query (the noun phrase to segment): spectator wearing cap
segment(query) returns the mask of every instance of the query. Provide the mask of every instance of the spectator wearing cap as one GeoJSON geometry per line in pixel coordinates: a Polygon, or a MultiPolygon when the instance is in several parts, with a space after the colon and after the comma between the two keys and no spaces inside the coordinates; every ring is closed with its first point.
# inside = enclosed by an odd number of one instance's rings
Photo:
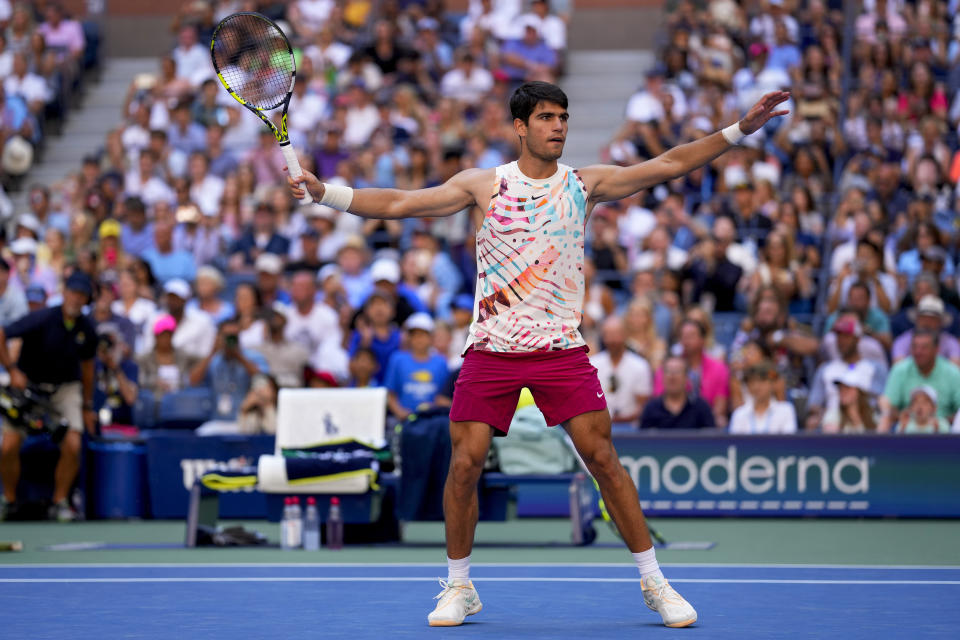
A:
{"type": "Polygon", "coordinates": [[[836,357],[820,365],[815,372],[807,402],[806,429],[813,430],[821,428],[821,421],[826,413],[837,410],[839,403],[839,391],[835,383],[850,371],[867,382],[866,390],[874,396],[879,395],[883,390],[888,371],[886,366],[863,357],[860,343],[864,340],[862,326],[856,314],[849,310],[845,310],[832,325],[831,332],[837,350],[836,357]]]}
{"type": "Polygon", "coordinates": [[[291,301],[286,310],[285,339],[298,344],[310,355],[316,353],[324,342],[331,341],[337,345],[341,345],[343,340],[337,313],[328,305],[317,300],[316,278],[313,272],[305,270],[294,273],[291,279],[290,290],[291,301]]]}
{"type": "Polygon", "coordinates": [[[960,335],[960,297],[957,292],[942,286],[939,280],[932,272],[921,272],[914,280],[912,286],[902,300],[899,311],[890,318],[891,332],[895,337],[912,328],[917,302],[927,296],[939,297],[944,303],[946,312],[953,316],[954,322],[948,329],[953,334],[960,335]]]}
{"type": "Polygon", "coordinates": [[[195,283],[196,297],[188,302],[187,308],[205,313],[216,326],[235,315],[235,310],[231,302],[224,300],[220,297],[226,284],[223,276],[217,268],[209,265],[205,265],[198,268],[195,283]]]}
{"type": "MultiPolygon", "coordinates": [[[[9,372],[11,387],[25,389],[29,385],[49,395],[52,409],[68,422],[69,430],[60,445],[60,455],[54,479],[53,505],[50,516],[60,520],[73,520],[76,516],[69,504],[68,497],[79,467],[83,429],[92,435],[96,433],[96,415],[93,409],[94,379],[94,358],[97,344],[95,328],[82,313],[83,307],[90,302],[94,285],[86,274],[75,272],[66,279],[62,304],[33,312],[0,329],[0,364],[9,372]],[[20,337],[21,344],[18,358],[15,362],[7,347],[7,340],[20,337]]],[[[6,503],[15,503],[20,472],[19,453],[25,435],[4,420],[2,444],[0,448],[0,473],[6,503]]]]}
{"type": "Polygon", "coordinates": [[[280,387],[301,387],[304,382],[304,371],[308,364],[311,352],[301,344],[286,337],[290,309],[279,305],[268,311],[264,329],[264,338],[262,343],[255,348],[265,359],[269,370],[280,387]]]}
{"type": "Polygon", "coordinates": [[[875,432],[877,428],[877,418],[873,402],[874,396],[871,380],[861,369],[852,368],[844,371],[843,375],[834,381],[838,397],[837,406],[830,409],[824,414],[820,427],[822,433],[860,433],[875,432]]]}
{"type": "Polygon", "coordinates": [[[442,77],[453,65],[454,61],[453,49],[439,37],[440,24],[435,18],[427,16],[417,20],[417,33],[414,44],[414,48],[420,54],[422,63],[424,67],[435,81],[439,81],[442,77]]]}
{"type": "Polygon", "coordinates": [[[907,236],[910,248],[900,253],[897,259],[897,273],[907,278],[911,284],[916,276],[923,271],[931,271],[942,280],[954,277],[954,266],[943,247],[944,243],[939,230],[931,221],[921,221],[907,236]]]}
{"type": "MultiPolygon", "coordinates": [[[[714,416],[714,423],[721,428],[727,426],[729,413],[729,396],[730,376],[729,369],[723,361],[709,357],[705,351],[706,329],[700,322],[692,319],[684,319],[679,330],[681,353],[687,364],[687,370],[690,377],[691,395],[703,398],[712,409],[714,416]]],[[[653,392],[658,395],[664,393],[665,385],[665,372],[661,368],[654,377],[653,392]]]]}
{"type": "Polygon", "coordinates": [[[153,348],[148,352],[139,354],[137,361],[140,389],[152,393],[158,401],[165,394],[175,392],[189,385],[189,372],[197,360],[173,346],[173,337],[177,327],[177,321],[170,314],[161,314],[156,317],[148,328],[154,337],[153,348]]]}
{"type": "MultiPolygon", "coordinates": [[[[856,314],[862,326],[864,335],[875,338],[887,351],[892,345],[891,324],[888,316],[871,303],[870,289],[868,284],[859,279],[851,284],[847,296],[847,308],[856,314]]],[[[842,311],[838,310],[829,315],[825,321],[824,330],[829,332],[842,311]]]]}
{"type": "Polygon", "coordinates": [[[938,397],[937,414],[950,420],[960,407],[960,368],[948,360],[938,355],[940,333],[927,330],[919,330],[913,333],[911,343],[911,355],[895,364],[892,368],[879,402],[883,415],[878,430],[883,433],[890,432],[899,419],[899,413],[909,407],[912,391],[919,386],[927,385],[935,390],[938,397]]]}
{"type": "Polygon", "coordinates": [[[356,320],[356,327],[351,336],[347,352],[352,356],[359,348],[368,348],[376,354],[378,363],[376,382],[381,385],[391,357],[400,347],[401,333],[393,321],[396,314],[394,298],[385,292],[377,290],[373,292],[364,304],[356,320]]]}
{"type": "Polygon", "coordinates": [[[682,356],[669,356],[663,364],[663,392],[652,399],[645,405],[640,420],[640,429],[702,429],[715,427],[714,415],[710,405],[701,397],[688,394],[688,373],[687,362],[682,356]]]}
{"type": "Polygon", "coordinates": [[[127,262],[120,240],[122,229],[120,224],[116,219],[108,218],[101,223],[98,230],[99,243],[98,250],[98,273],[111,272],[115,275],[120,268],[127,262]]]}
{"type": "MultiPolygon", "coordinates": [[[[647,70],[645,77],[646,81],[644,87],[633,94],[628,101],[626,108],[626,119],[637,128],[638,138],[642,141],[647,141],[653,138],[659,138],[658,123],[667,119],[664,97],[664,93],[672,96],[671,117],[676,120],[682,119],[686,115],[687,105],[686,98],[680,88],[665,82],[667,70],[663,64],[656,64],[647,70]]],[[[652,149],[640,149],[641,153],[652,151],[652,149]]]]}
{"type": "MultiPolygon", "coordinates": [[[[181,279],[172,279],[164,285],[164,301],[167,313],[173,317],[176,323],[176,327],[173,337],[173,346],[190,357],[202,358],[208,354],[216,338],[216,327],[206,314],[198,310],[186,308],[191,296],[190,284],[181,279]]],[[[144,353],[153,349],[154,334],[152,330],[142,337],[141,346],[144,353]]]]}
{"type": "Polygon", "coordinates": [[[834,310],[847,303],[849,290],[853,283],[857,281],[865,282],[871,290],[871,305],[878,307],[883,313],[892,313],[899,298],[897,280],[891,275],[883,271],[883,249],[870,240],[862,237],[857,244],[856,259],[844,266],[834,284],[827,304],[828,310],[834,310]]]}
{"type": "Polygon", "coordinates": [[[114,341],[124,357],[132,353],[137,341],[137,335],[136,328],[131,321],[113,311],[112,306],[119,296],[116,284],[112,281],[102,281],[96,289],[94,298],[89,315],[89,319],[95,327],[98,335],[109,333],[114,336],[114,341]]]}
{"type": "Polygon", "coordinates": [[[29,285],[24,293],[26,300],[29,312],[37,311],[46,307],[47,305],[47,294],[43,287],[38,285],[29,285]]]}
{"type": "Polygon", "coordinates": [[[776,371],[770,363],[766,361],[750,367],[744,372],[744,379],[750,394],[751,399],[732,413],[729,432],[733,434],[790,434],[797,432],[797,420],[793,403],[777,400],[773,394],[774,386],[777,375],[776,371]]]}
{"type": "Polygon", "coordinates": [[[773,226],[773,222],[756,207],[754,193],[754,186],[746,172],[741,167],[728,167],[724,174],[724,179],[728,190],[729,196],[722,201],[720,215],[724,215],[732,219],[742,241],[751,240],[755,247],[762,243],[773,226]]]}
{"type": "Polygon", "coordinates": [[[937,409],[938,399],[938,393],[934,388],[928,385],[920,385],[911,391],[909,405],[901,414],[896,428],[897,433],[911,434],[924,433],[950,433],[950,423],[946,418],[939,414],[937,409]]]}
{"type": "Polygon", "coordinates": [[[553,82],[559,61],[556,53],[543,39],[538,29],[539,20],[525,19],[520,22],[522,31],[519,38],[507,40],[501,48],[501,70],[512,84],[517,84],[527,81],[540,81],[553,82]]]}
{"type": "Polygon", "coordinates": [[[898,362],[909,356],[913,334],[918,331],[927,331],[939,334],[939,355],[960,366],[960,340],[943,330],[952,324],[953,320],[950,314],[946,312],[944,303],[939,297],[928,295],[921,299],[911,315],[914,324],[914,328],[903,333],[894,341],[891,352],[893,362],[898,362]]]}
{"type": "Polygon", "coordinates": [[[286,264],[285,273],[289,275],[301,271],[309,271],[316,274],[323,265],[319,257],[320,234],[315,228],[307,228],[293,245],[291,253],[291,260],[286,264]]]}
{"type": "Polygon", "coordinates": [[[204,212],[191,203],[177,207],[175,214],[176,226],[174,232],[174,248],[192,254],[195,263],[199,265],[212,263],[219,260],[223,250],[222,241],[224,234],[228,232],[223,229],[219,223],[219,210],[204,212]]]}
{"type": "Polygon", "coordinates": [[[643,408],[652,395],[652,379],[650,365],[644,358],[626,349],[626,335],[622,319],[617,316],[611,316],[604,321],[601,328],[601,337],[604,350],[590,357],[590,362],[597,370],[597,374],[604,392],[613,423],[636,429],[643,408]]]}
{"type": "Polygon", "coordinates": [[[288,255],[291,242],[277,231],[276,213],[272,206],[267,203],[259,203],[255,209],[252,223],[237,239],[230,250],[230,262],[231,270],[242,270],[253,266],[260,255],[265,254],[274,254],[280,256],[288,255]]]}
{"type": "Polygon", "coordinates": [[[16,227],[14,235],[14,239],[25,237],[31,238],[36,241],[39,241],[43,235],[44,229],[39,220],[31,213],[24,213],[17,218],[16,227]]]}
{"type": "Polygon", "coordinates": [[[154,276],[159,282],[164,283],[176,279],[191,281],[195,280],[196,264],[193,255],[187,251],[175,249],[173,242],[174,226],[172,222],[159,220],[153,225],[154,237],[154,246],[144,251],[141,256],[150,266],[154,276]]]}
{"type": "Polygon", "coordinates": [[[126,197],[123,203],[123,209],[125,213],[124,220],[121,230],[121,246],[126,253],[133,256],[141,256],[147,250],[153,247],[154,238],[152,225],[148,223],[145,204],[139,197],[126,197]]]}
{"type": "Polygon", "coordinates": [[[13,269],[11,277],[22,291],[31,284],[42,285],[49,295],[58,291],[59,279],[57,275],[51,268],[38,264],[36,257],[38,243],[34,239],[27,237],[19,237],[8,246],[13,258],[13,269]]]}
{"type": "Polygon", "coordinates": [[[567,23],[557,15],[551,13],[551,8],[549,0],[532,0],[530,4],[530,12],[521,16],[521,21],[526,21],[532,24],[536,24],[538,30],[547,45],[561,58],[567,47],[567,23]]]}
{"type": "Polygon", "coordinates": [[[396,352],[391,356],[383,383],[388,391],[388,409],[399,420],[404,420],[413,412],[435,404],[449,374],[445,357],[432,349],[433,339],[434,323],[429,314],[419,312],[410,316],[404,324],[407,347],[396,352]]]}
{"type": "Polygon", "coordinates": [[[275,303],[289,304],[290,300],[289,294],[281,288],[281,279],[283,271],[283,260],[279,255],[271,253],[261,253],[255,262],[256,286],[263,307],[270,307],[275,303]]]}
{"type": "MultiPolygon", "coordinates": [[[[309,207],[307,213],[307,232],[316,232],[318,244],[316,254],[317,259],[323,264],[335,261],[339,250],[344,244],[346,237],[336,227],[339,214],[335,209],[322,205],[316,204],[309,207]]],[[[306,259],[306,252],[305,248],[302,252],[302,259],[306,259]]]]}
{"type": "Polygon", "coordinates": [[[249,390],[254,376],[261,373],[268,373],[267,363],[261,354],[253,350],[243,348],[239,341],[239,324],[232,320],[228,320],[219,326],[215,343],[210,352],[191,369],[189,379],[191,385],[207,387],[214,396],[214,410],[210,420],[196,429],[197,435],[214,435],[239,432],[238,418],[241,405],[249,390]]]}
{"type": "Polygon", "coordinates": [[[0,326],[5,326],[24,316],[28,313],[28,301],[22,288],[10,285],[10,265],[0,256],[0,326]]]}
{"type": "Polygon", "coordinates": [[[395,260],[388,258],[381,258],[372,263],[369,273],[374,292],[381,292],[393,298],[395,307],[395,314],[394,321],[399,324],[404,323],[407,318],[414,313],[427,311],[426,305],[421,301],[416,292],[407,283],[401,282],[401,270],[399,265],[395,260]]]}

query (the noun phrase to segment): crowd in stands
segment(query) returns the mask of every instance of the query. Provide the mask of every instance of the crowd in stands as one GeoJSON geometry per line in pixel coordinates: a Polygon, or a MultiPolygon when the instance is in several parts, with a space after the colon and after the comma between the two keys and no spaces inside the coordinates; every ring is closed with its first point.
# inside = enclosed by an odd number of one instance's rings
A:
{"type": "MultiPolygon", "coordinates": [[[[134,423],[137,399],[207,389],[214,404],[199,433],[271,431],[276,419],[271,407],[279,387],[387,386],[390,414],[401,420],[425,404],[448,405],[474,305],[475,256],[468,210],[443,219],[366,220],[317,204],[299,206],[286,187],[282,156],[271,133],[223,91],[213,73],[207,43],[217,21],[236,10],[256,10],[278,21],[296,48],[297,77],[288,126],[302,164],[328,182],[356,187],[422,188],[438,184],[467,167],[489,168],[515,159],[518,149],[506,101],[522,81],[563,78],[570,3],[540,0],[471,0],[466,14],[450,14],[439,1],[223,0],[187,3],[173,22],[173,46],[154,74],[137,77],[130,86],[120,124],[70,178],[54,186],[35,185],[4,242],[0,271],[0,322],[6,325],[29,310],[57,303],[65,276],[77,269],[90,275],[99,286],[89,310],[105,347],[98,352],[98,406],[102,422],[134,423]]],[[[682,1],[667,17],[655,64],[627,105],[622,129],[600,154],[606,163],[633,164],[729,125],[768,90],[791,89],[790,112],[702,169],[619,202],[596,206],[588,225],[584,332],[617,428],[717,428],[739,433],[949,431],[960,404],[960,304],[956,276],[960,164],[960,21],[957,2],[867,0],[854,23],[846,74],[843,3],[823,0],[701,1],[682,1]]]]}
{"type": "MultiPolygon", "coordinates": [[[[99,30],[94,23],[75,20],[55,1],[12,2],[8,0],[0,0],[0,184],[5,188],[18,186],[17,180],[27,173],[44,148],[45,136],[60,130],[70,108],[76,104],[83,87],[85,73],[99,65],[99,30]]],[[[8,218],[15,213],[7,195],[0,191],[0,217],[8,218]]]]}

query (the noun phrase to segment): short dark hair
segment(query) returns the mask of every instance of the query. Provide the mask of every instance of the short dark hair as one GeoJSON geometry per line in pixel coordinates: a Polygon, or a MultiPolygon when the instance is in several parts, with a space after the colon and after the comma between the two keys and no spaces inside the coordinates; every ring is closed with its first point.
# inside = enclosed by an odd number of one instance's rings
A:
{"type": "Polygon", "coordinates": [[[912,340],[915,340],[916,338],[926,336],[930,338],[935,346],[939,346],[940,338],[940,333],[937,331],[932,331],[928,329],[918,329],[913,332],[912,340]]]}
{"type": "Polygon", "coordinates": [[[568,99],[565,93],[556,85],[540,81],[534,81],[525,83],[515,90],[510,100],[510,110],[513,118],[521,120],[527,124],[530,116],[538,104],[542,102],[557,104],[566,110],[568,106],[568,99]]]}
{"type": "MultiPolygon", "coordinates": [[[[848,292],[853,290],[854,288],[861,289],[869,295],[871,291],[868,283],[862,280],[857,280],[852,283],[848,292]]],[[[852,313],[857,313],[852,309],[847,309],[852,313]]]]}

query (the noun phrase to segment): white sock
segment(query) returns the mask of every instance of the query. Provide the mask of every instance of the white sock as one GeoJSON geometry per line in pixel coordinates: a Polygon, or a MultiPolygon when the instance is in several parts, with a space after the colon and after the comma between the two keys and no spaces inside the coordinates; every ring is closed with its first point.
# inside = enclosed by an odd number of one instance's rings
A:
{"type": "Polygon", "coordinates": [[[633,557],[641,575],[641,579],[645,579],[649,576],[655,576],[663,579],[664,575],[660,569],[655,554],[655,550],[652,546],[650,549],[639,553],[632,553],[633,557]]]}
{"type": "Polygon", "coordinates": [[[447,581],[451,582],[455,580],[469,581],[470,565],[470,555],[461,559],[452,559],[447,556],[448,570],[448,577],[447,581]]]}

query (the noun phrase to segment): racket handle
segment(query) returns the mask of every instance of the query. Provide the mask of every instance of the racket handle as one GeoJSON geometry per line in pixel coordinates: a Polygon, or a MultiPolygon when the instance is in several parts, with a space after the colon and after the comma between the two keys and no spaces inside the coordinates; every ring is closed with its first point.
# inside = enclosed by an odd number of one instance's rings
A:
{"type": "MultiPolygon", "coordinates": [[[[286,143],[279,145],[287,165],[290,176],[295,179],[301,176],[303,172],[295,151],[290,143],[286,143]]],[[[304,197],[300,200],[301,204],[309,204],[314,201],[308,190],[304,197]]]]}

